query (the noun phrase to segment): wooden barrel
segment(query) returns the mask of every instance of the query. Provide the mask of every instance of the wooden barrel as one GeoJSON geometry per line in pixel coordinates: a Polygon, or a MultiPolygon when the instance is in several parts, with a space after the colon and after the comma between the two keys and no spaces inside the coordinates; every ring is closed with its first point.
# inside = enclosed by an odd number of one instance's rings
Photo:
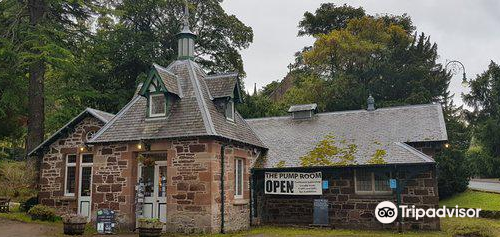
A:
{"type": "Polygon", "coordinates": [[[85,230],[86,223],[65,223],[63,224],[64,228],[64,234],[67,235],[83,235],[83,234],[85,230]]]}
{"type": "Polygon", "coordinates": [[[161,235],[162,228],[139,228],[139,237],[160,237],[161,235]]]}

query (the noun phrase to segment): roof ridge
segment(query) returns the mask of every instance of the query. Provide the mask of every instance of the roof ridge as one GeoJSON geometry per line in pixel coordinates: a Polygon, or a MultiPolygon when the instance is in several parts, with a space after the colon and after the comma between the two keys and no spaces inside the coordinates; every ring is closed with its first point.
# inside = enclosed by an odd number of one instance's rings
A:
{"type": "Polygon", "coordinates": [[[428,156],[422,152],[407,144],[402,142],[393,142],[397,145],[418,156],[424,160],[424,161],[429,162],[435,163],[435,160],[428,156]]]}
{"type": "Polygon", "coordinates": [[[240,74],[237,72],[226,72],[228,73],[223,73],[211,75],[207,75],[206,78],[207,79],[215,79],[228,77],[237,76],[240,74]]]}
{"type": "MultiPolygon", "coordinates": [[[[391,110],[409,108],[422,107],[431,106],[435,106],[440,107],[440,104],[436,103],[431,103],[427,104],[407,105],[400,106],[396,106],[379,108],[373,111],[368,111],[365,109],[348,110],[338,111],[334,111],[318,113],[314,114],[319,116],[337,114],[344,114],[357,113],[364,112],[371,113],[376,112],[382,110],[391,110]]],[[[280,116],[271,116],[269,117],[251,118],[245,120],[250,120],[257,121],[255,120],[276,119],[281,119],[290,118],[290,116],[288,115],[284,115],[280,116]]]]}
{"type": "Polygon", "coordinates": [[[217,135],[210,113],[208,110],[206,103],[203,97],[203,92],[202,92],[199,84],[199,80],[194,69],[194,67],[191,60],[187,60],[188,69],[189,73],[189,77],[191,80],[198,106],[200,110],[205,127],[206,130],[209,135],[217,135]]]}

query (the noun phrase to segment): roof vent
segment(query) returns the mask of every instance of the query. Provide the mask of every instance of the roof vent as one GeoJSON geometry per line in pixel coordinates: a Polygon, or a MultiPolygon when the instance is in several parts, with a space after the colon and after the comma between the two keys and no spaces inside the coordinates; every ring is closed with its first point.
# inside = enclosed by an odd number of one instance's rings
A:
{"type": "Polygon", "coordinates": [[[317,104],[315,103],[312,104],[294,105],[293,105],[289,108],[288,112],[292,114],[292,118],[295,119],[307,119],[312,118],[313,115],[317,108],[317,104]]]}
{"type": "Polygon", "coordinates": [[[367,109],[369,111],[374,111],[375,109],[375,101],[371,94],[370,94],[367,100],[367,106],[368,104],[367,109]]]}

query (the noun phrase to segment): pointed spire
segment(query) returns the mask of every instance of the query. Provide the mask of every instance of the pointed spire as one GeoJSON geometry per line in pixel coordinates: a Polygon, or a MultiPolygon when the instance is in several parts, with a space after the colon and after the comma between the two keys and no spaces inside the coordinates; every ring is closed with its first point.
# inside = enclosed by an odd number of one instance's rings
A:
{"type": "Polygon", "coordinates": [[[254,89],[253,96],[256,96],[257,94],[256,82],[255,84],[254,82],[254,89]]]}
{"type": "Polygon", "coordinates": [[[186,1],[185,0],[184,13],[181,20],[181,32],[177,34],[178,42],[178,59],[193,59],[194,57],[194,40],[196,39],[196,35],[190,30],[189,23],[189,13],[188,2],[186,1]]]}

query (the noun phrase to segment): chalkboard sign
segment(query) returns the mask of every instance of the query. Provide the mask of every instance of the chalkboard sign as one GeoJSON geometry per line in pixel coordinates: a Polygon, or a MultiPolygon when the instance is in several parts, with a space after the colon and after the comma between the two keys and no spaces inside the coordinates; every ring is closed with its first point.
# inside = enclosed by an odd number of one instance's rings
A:
{"type": "Polygon", "coordinates": [[[115,213],[113,210],[107,209],[102,209],[97,211],[97,216],[96,220],[97,224],[97,230],[99,234],[112,234],[114,233],[115,221],[115,213]]]}
{"type": "Polygon", "coordinates": [[[313,224],[316,225],[328,225],[329,221],[328,212],[328,200],[326,199],[314,199],[313,224]]]}

